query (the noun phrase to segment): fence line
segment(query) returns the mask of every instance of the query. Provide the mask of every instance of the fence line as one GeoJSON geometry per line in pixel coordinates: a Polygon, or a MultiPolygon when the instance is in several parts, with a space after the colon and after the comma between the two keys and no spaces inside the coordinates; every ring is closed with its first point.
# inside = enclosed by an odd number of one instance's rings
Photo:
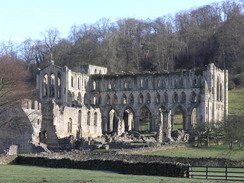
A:
{"type": "Polygon", "coordinates": [[[227,180],[244,181],[244,167],[226,167],[228,166],[223,167],[205,166],[190,166],[189,169],[189,176],[187,177],[192,178],[208,179],[227,180]]]}

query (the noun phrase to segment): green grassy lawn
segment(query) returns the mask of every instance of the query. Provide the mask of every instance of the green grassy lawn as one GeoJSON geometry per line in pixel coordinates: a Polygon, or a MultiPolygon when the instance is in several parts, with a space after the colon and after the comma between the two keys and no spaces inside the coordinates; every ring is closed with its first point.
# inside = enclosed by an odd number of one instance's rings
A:
{"type": "Polygon", "coordinates": [[[244,88],[238,88],[240,89],[236,89],[229,91],[229,114],[239,114],[241,106],[242,107],[244,107],[244,88]]]}
{"type": "MultiPolygon", "coordinates": [[[[147,176],[127,175],[105,172],[97,171],[81,170],[75,169],[53,168],[47,168],[31,166],[9,165],[0,165],[0,182],[3,183],[126,183],[130,182],[137,183],[212,183],[217,182],[212,180],[205,180],[182,178],[173,178],[154,176],[147,176]]],[[[234,182],[237,183],[237,181],[234,182]]]]}
{"type": "Polygon", "coordinates": [[[205,146],[188,148],[184,148],[178,149],[178,148],[166,150],[157,151],[145,153],[142,154],[149,155],[158,155],[174,157],[181,157],[200,158],[226,158],[234,160],[244,160],[244,149],[241,150],[236,147],[236,149],[230,151],[227,145],[222,145],[220,146],[211,146],[209,147],[205,146]]]}

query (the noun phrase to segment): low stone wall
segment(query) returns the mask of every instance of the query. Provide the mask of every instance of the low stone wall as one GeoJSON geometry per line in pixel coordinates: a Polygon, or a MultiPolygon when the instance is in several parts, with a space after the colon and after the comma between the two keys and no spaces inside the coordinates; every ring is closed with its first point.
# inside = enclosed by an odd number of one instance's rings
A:
{"type": "Polygon", "coordinates": [[[168,163],[172,163],[176,164],[179,163],[186,164],[194,166],[221,166],[240,167],[244,167],[244,160],[238,161],[228,159],[220,158],[193,158],[171,157],[161,156],[153,155],[155,156],[150,155],[124,154],[119,154],[115,152],[96,152],[76,151],[72,151],[70,152],[62,153],[44,154],[41,156],[53,159],[61,159],[65,158],[70,159],[76,161],[85,161],[97,159],[104,160],[120,161],[137,162],[155,162],[168,163]]]}
{"type": "Polygon", "coordinates": [[[42,166],[56,168],[73,168],[78,169],[101,170],[112,171],[125,174],[146,175],[162,176],[173,177],[186,177],[190,174],[188,170],[189,168],[187,165],[170,163],[150,162],[132,162],[117,160],[106,160],[96,159],[84,161],[77,161],[69,159],[53,159],[42,157],[19,156],[18,156],[17,160],[17,164],[33,165],[38,166],[42,166]]]}
{"type": "Polygon", "coordinates": [[[16,164],[16,161],[17,155],[7,155],[9,156],[5,155],[0,155],[0,165],[15,164],[16,164]]]}

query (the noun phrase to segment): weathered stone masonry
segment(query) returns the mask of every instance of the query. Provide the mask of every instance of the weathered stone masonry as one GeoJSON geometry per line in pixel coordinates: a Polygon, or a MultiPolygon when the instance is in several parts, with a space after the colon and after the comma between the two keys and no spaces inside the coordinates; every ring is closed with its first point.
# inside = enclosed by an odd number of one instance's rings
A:
{"type": "MultiPolygon", "coordinates": [[[[34,140],[47,144],[49,148],[58,148],[62,142],[59,140],[71,137],[75,139],[82,137],[86,138],[100,136],[104,133],[110,132],[114,132],[119,135],[127,131],[158,131],[158,141],[167,141],[171,139],[171,134],[174,124],[174,118],[177,110],[182,111],[183,121],[183,130],[190,130],[195,126],[199,126],[204,123],[210,123],[214,121],[221,121],[228,113],[228,72],[219,69],[214,64],[210,64],[201,70],[154,73],[137,73],[107,74],[107,68],[98,66],[88,65],[81,66],[81,72],[73,72],[66,67],[62,68],[55,65],[53,61],[50,65],[40,71],[37,77],[37,88],[41,104],[41,113],[38,118],[38,122],[39,128],[35,127],[34,140]]],[[[23,108],[25,108],[28,101],[24,101],[23,108]]]]}

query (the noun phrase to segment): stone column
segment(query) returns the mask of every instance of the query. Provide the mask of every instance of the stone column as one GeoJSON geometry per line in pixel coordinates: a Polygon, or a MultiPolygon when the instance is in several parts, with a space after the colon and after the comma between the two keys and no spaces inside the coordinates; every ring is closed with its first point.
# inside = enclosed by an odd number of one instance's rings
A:
{"type": "Polygon", "coordinates": [[[139,116],[135,116],[135,118],[133,119],[135,119],[134,123],[135,125],[134,129],[135,131],[139,131],[139,116]]]}
{"type": "Polygon", "coordinates": [[[158,143],[162,143],[164,141],[163,137],[164,139],[163,133],[164,123],[163,125],[164,119],[164,117],[162,111],[159,111],[159,118],[158,116],[159,120],[158,118],[157,129],[157,141],[158,143]]]}
{"type": "Polygon", "coordinates": [[[171,141],[172,138],[171,137],[172,125],[171,127],[172,123],[173,120],[172,119],[173,115],[171,115],[171,111],[166,111],[164,114],[164,128],[163,132],[164,131],[166,135],[166,139],[163,140],[167,141],[165,140],[171,141]]]}
{"type": "Polygon", "coordinates": [[[154,115],[152,115],[150,122],[150,131],[152,131],[156,130],[156,116],[154,115]]]}
{"type": "Polygon", "coordinates": [[[47,97],[50,97],[50,93],[51,89],[50,91],[51,83],[51,76],[52,75],[48,74],[48,79],[47,77],[48,82],[47,87],[47,97]]]}

